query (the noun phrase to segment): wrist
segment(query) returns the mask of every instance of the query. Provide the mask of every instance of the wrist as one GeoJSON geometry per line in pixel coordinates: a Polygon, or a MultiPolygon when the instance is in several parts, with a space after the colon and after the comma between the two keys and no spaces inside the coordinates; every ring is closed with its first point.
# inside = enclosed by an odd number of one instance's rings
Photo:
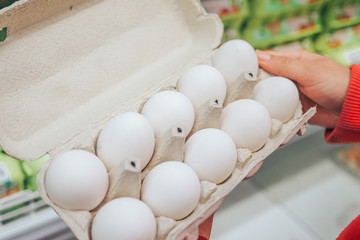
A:
{"type": "Polygon", "coordinates": [[[360,65],[351,65],[351,77],[349,85],[343,105],[341,111],[340,116],[335,129],[327,129],[325,136],[326,141],[330,143],[345,143],[356,142],[360,141],[360,65]]]}

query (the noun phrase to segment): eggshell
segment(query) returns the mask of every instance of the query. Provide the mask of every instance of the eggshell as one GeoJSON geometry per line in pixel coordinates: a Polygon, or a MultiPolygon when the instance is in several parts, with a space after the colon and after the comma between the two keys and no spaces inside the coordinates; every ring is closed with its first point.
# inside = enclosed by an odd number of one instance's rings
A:
{"type": "Polygon", "coordinates": [[[230,104],[224,108],[221,118],[221,129],[227,133],[231,136],[235,143],[237,148],[247,148],[253,151],[260,149],[266,142],[270,134],[271,128],[271,119],[269,114],[265,107],[260,103],[254,100],[248,99],[242,99],[234,102],[230,104]]]}
{"type": "Polygon", "coordinates": [[[270,113],[271,118],[277,119],[283,122],[287,122],[291,119],[298,107],[299,103],[299,95],[298,90],[295,84],[290,80],[286,78],[282,77],[270,77],[256,84],[254,91],[254,99],[259,102],[263,104],[270,113]]]}
{"type": "Polygon", "coordinates": [[[155,141],[154,131],[150,122],[141,114],[134,112],[127,112],[118,115],[106,123],[99,136],[97,142],[97,154],[104,163],[108,171],[109,171],[118,164],[128,159],[139,159],[140,163],[140,168],[143,169],[150,160],[154,151],[155,141]]]}
{"type": "Polygon", "coordinates": [[[72,210],[92,210],[101,203],[107,193],[109,180],[105,166],[99,158],[92,153],[82,150],[71,150],[63,153],[51,161],[45,177],[45,186],[49,197],[55,204],[61,207],[72,210]]]}
{"type": "Polygon", "coordinates": [[[226,42],[218,48],[213,57],[213,63],[214,67],[218,69],[222,74],[226,82],[229,83],[233,82],[235,80],[243,73],[245,78],[250,81],[254,81],[257,80],[258,68],[258,60],[254,48],[247,42],[243,40],[238,39],[234,39],[226,42]]]}
{"type": "Polygon", "coordinates": [[[113,200],[102,206],[96,215],[93,221],[91,230],[92,240],[116,240],[120,239],[133,240],[151,240],[155,239],[156,231],[156,221],[154,215],[149,207],[144,203],[138,199],[126,197],[122,197],[113,200]]]}
{"type": "Polygon", "coordinates": [[[189,99],[181,93],[174,91],[163,91],[154,95],[145,103],[141,113],[149,120],[153,127],[156,135],[157,136],[168,131],[172,127],[180,127],[184,129],[187,136],[189,134],[194,124],[195,118],[195,114],[193,106],[189,99]]]}
{"type": "Polygon", "coordinates": [[[187,141],[185,147],[185,153],[184,162],[192,168],[197,174],[200,180],[205,180],[219,184],[229,177],[235,167],[237,159],[237,152],[235,144],[231,137],[223,131],[213,128],[208,128],[199,131],[192,135],[187,141]]]}
{"type": "Polygon", "coordinates": [[[191,213],[199,202],[201,189],[200,188],[200,181],[194,170],[184,163],[176,161],[168,161],[158,165],[151,170],[145,178],[141,190],[141,198],[153,211],[156,217],[163,216],[175,219],[176,220],[182,219],[191,213]]]}
{"type": "Polygon", "coordinates": [[[190,68],[184,73],[182,77],[178,82],[177,88],[179,92],[183,93],[184,95],[188,97],[194,106],[194,108],[199,108],[205,103],[211,100],[219,100],[222,102],[224,102],[226,95],[226,83],[221,73],[215,68],[209,65],[197,65],[190,68]]]}

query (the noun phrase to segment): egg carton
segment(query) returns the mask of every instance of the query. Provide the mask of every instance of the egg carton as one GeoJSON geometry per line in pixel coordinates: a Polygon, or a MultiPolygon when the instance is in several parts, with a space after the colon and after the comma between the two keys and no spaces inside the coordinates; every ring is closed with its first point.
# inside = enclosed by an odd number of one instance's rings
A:
{"type": "MultiPolygon", "coordinates": [[[[156,239],[198,239],[198,226],[208,217],[215,212],[222,203],[222,199],[234,189],[242,180],[255,174],[261,166],[264,159],[280,146],[287,143],[295,134],[303,135],[306,130],[306,122],[315,114],[315,108],[311,108],[303,115],[301,103],[296,112],[291,120],[284,124],[280,120],[272,119],[272,127],[270,136],[267,142],[260,150],[252,153],[249,149],[241,148],[237,149],[238,156],[236,165],[230,177],[220,184],[206,181],[201,181],[201,195],[199,203],[193,212],[185,218],[180,220],[176,220],[162,216],[156,218],[157,222],[157,234],[156,239]]],[[[43,167],[38,177],[39,190],[42,197],[60,216],[69,226],[79,239],[91,239],[90,235],[91,223],[100,208],[105,204],[113,199],[120,197],[132,197],[140,200],[141,182],[149,171],[158,164],[169,160],[176,161],[183,161],[185,141],[187,139],[184,131],[179,126],[174,126],[162,135],[156,137],[156,147],[152,158],[147,166],[141,172],[140,167],[140,162],[136,159],[129,159],[109,172],[110,185],[107,195],[100,205],[91,211],[73,211],[62,208],[58,206],[50,200],[47,194],[44,181],[47,169],[52,160],[48,161],[43,167]]],[[[189,136],[199,130],[206,128],[219,128],[220,120],[220,116],[224,105],[218,101],[210,101],[196,110],[196,118],[193,130],[190,132],[189,136]]],[[[256,83],[271,76],[261,69],[257,81],[249,81],[242,75],[231,87],[224,104],[228,104],[236,100],[246,98],[251,98],[251,94],[256,83]]],[[[141,112],[141,104],[138,111],[141,112]]]]}
{"type": "MultiPolygon", "coordinates": [[[[192,66],[199,64],[212,64],[211,58],[222,40],[223,26],[217,15],[206,14],[199,1],[186,0],[182,1],[171,0],[143,1],[141,7],[137,1],[95,0],[24,0],[0,11],[0,29],[7,26],[8,38],[0,44],[0,52],[3,62],[0,66],[2,88],[0,90],[0,111],[4,114],[0,120],[0,144],[9,155],[24,160],[35,160],[47,153],[52,157],[43,166],[38,176],[39,192],[43,200],[53,208],[79,239],[91,239],[90,232],[93,218],[101,207],[112,199],[125,196],[139,199],[142,180],[153,167],[167,160],[183,161],[184,144],[186,139],[183,129],[175,126],[156,138],[156,147],[151,161],[141,172],[138,159],[130,159],[109,171],[110,186],[106,197],[98,207],[91,211],[73,211],[61,208],[49,200],[44,183],[47,168],[56,156],[69,149],[83,149],[94,153],[98,135],[107,121],[122,112],[133,111],[139,112],[146,101],[158,91],[174,89],[183,72],[192,66]],[[89,18],[92,22],[89,28],[89,18]]],[[[252,152],[248,149],[237,149],[238,161],[230,177],[220,185],[202,180],[200,201],[192,213],[184,219],[176,220],[165,217],[157,217],[157,239],[197,239],[199,225],[219,208],[224,197],[244,179],[253,175],[261,166],[263,160],[281,145],[286,143],[298,132],[301,136],[305,131],[307,122],[316,112],[315,107],[302,114],[301,106],[290,121],[284,124],[273,118],[271,134],[266,144],[258,151],[252,152]]],[[[224,103],[213,100],[196,109],[196,120],[190,135],[201,129],[211,127],[218,128],[221,113],[224,106],[238,99],[251,98],[255,84],[271,75],[260,69],[256,81],[247,81],[243,74],[231,85],[227,87],[227,96],[224,103]]]]}

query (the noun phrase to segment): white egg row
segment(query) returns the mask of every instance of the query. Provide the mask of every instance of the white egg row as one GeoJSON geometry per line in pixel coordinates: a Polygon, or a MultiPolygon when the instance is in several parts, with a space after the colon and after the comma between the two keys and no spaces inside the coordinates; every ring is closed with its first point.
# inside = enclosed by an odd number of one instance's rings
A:
{"type": "MultiPolygon", "coordinates": [[[[170,160],[156,166],[148,172],[141,186],[141,201],[133,198],[117,198],[102,206],[95,217],[92,226],[92,239],[155,239],[156,225],[155,217],[164,216],[177,220],[185,218],[194,210],[200,199],[200,181],[208,181],[218,184],[224,182],[231,174],[235,167],[237,159],[237,148],[247,148],[253,152],[259,150],[266,142],[270,135],[272,118],[286,122],[291,119],[299,104],[298,90],[292,81],[279,77],[272,77],[257,83],[254,89],[254,99],[243,99],[232,102],[222,110],[219,129],[209,128],[199,130],[189,137],[185,143],[184,162],[170,160]],[[135,225],[138,229],[140,223],[142,231],[136,231],[135,225]]],[[[258,64],[254,49],[247,42],[240,40],[231,40],[220,47],[213,57],[214,67],[209,65],[199,65],[189,68],[178,82],[177,91],[162,91],[151,97],[142,108],[141,113],[131,112],[122,113],[107,122],[97,139],[96,152],[97,156],[84,150],[71,150],[60,155],[52,161],[46,173],[45,186],[49,197],[55,204],[66,209],[91,211],[103,201],[109,189],[109,171],[121,163],[129,159],[139,159],[141,170],[145,168],[153,157],[156,138],[160,138],[166,131],[175,126],[183,130],[188,137],[195,123],[195,111],[210,100],[225,101],[227,86],[242,74],[250,81],[257,80],[258,64]]]]}

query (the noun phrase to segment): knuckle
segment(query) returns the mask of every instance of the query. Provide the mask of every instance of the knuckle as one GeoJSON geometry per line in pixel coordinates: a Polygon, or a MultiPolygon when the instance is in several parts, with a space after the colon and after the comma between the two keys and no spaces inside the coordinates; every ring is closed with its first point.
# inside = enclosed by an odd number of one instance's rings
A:
{"type": "Polygon", "coordinates": [[[279,63],[281,66],[285,66],[289,64],[290,63],[290,59],[286,57],[279,57],[279,63]]]}

